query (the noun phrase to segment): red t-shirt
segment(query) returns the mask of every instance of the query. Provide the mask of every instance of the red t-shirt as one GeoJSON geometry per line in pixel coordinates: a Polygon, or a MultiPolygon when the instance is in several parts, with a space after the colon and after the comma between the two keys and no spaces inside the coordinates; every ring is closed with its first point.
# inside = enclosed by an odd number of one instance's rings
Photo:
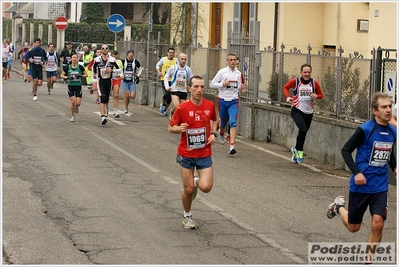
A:
{"type": "Polygon", "coordinates": [[[201,158],[211,156],[212,152],[211,145],[206,144],[211,132],[211,126],[210,121],[216,121],[216,115],[215,106],[213,102],[203,98],[201,105],[199,106],[194,105],[189,98],[189,100],[180,104],[176,109],[170,122],[170,126],[179,125],[182,123],[188,123],[188,127],[186,132],[181,133],[181,139],[177,150],[178,155],[189,158],[201,158]]]}

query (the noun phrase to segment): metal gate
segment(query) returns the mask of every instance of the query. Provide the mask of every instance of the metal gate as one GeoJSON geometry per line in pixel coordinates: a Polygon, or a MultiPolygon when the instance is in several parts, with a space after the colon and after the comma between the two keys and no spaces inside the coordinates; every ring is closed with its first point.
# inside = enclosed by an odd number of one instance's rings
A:
{"type": "Polygon", "coordinates": [[[235,53],[240,59],[239,70],[243,73],[245,81],[246,89],[246,94],[241,96],[241,101],[246,102],[256,102],[258,97],[259,83],[259,68],[261,65],[261,56],[259,51],[260,37],[260,22],[256,20],[254,32],[250,34],[246,32],[232,32],[232,22],[228,22],[228,29],[227,50],[227,54],[231,53],[235,53]]]}
{"type": "Polygon", "coordinates": [[[397,103],[396,95],[397,83],[396,77],[397,71],[397,49],[385,49],[378,47],[376,54],[375,87],[375,91],[381,91],[387,93],[393,97],[393,102],[397,103]]]}

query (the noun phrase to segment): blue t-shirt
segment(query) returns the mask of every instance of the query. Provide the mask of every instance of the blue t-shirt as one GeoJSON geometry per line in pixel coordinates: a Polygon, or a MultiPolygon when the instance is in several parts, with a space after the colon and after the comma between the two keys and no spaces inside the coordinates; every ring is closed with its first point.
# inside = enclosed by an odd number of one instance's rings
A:
{"type": "Polygon", "coordinates": [[[354,178],[354,174],[351,175],[350,184],[350,191],[360,193],[375,193],[388,191],[388,175],[389,159],[390,159],[397,133],[396,132],[396,128],[389,124],[386,126],[380,125],[374,120],[370,120],[359,126],[364,132],[365,137],[363,143],[357,149],[355,162],[361,172],[366,177],[367,183],[364,185],[359,186],[355,184],[354,178]]]}

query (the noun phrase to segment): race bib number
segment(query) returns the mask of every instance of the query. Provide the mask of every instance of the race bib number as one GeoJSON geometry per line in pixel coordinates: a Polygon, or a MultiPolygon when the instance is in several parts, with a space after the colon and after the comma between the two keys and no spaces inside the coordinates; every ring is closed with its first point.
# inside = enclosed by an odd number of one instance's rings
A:
{"type": "Polygon", "coordinates": [[[311,95],[313,92],[312,88],[308,85],[301,85],[299,88],[299,99],[302,100],[311,100],[311,95]]]}
{"type": "Polygon", "coordinates": [[[110,72],[107,72],[105,67],[100,69],[101,78],[104,79],[110,78],[111,76],[110,72]]]}
{"type": "Polygon", "coordinates": [[[34,62],[33,63],[37,65],[40,65],[41,59],[41,57],[40,56],[36,56],[33,58],[34,62]]]}
{"type": "Polygon", "coordinates": [[[50,67],[54,67],[56,65],[54,60],[49,60],[47,63],[48,66],[50,67]]]}
{"type": "Polygon", "coordinates": [[[372,166],[378,167],[382,167],[386,165],[390,158],[391,153],[393,145],[393,143],[389,142],[383,142],[375,141],[373,145],[373,147],[369,164],[372,166]]]}
{"type": "Polygon", "coordinates": [[[125,71],[124,74],[124,79],[127,80],[133,80],[133,71],[125,71]]]}
{"type": "Polygon", "coordinates": [[[238,89],[238,81],[229,81],[229,85],[225,88],[230,89],[238,89]]]}
{"type": "Polygon", "coordinates": [[[80,79],[80,75],[78,71],[71,71],[70,74],[71,78],[72,76],[71,82],[78,82],[82,81],[80,79]]]}
{"type": "Polygon", "coordinates": [[[204,126],[203,128],[189,129],[186,132],[187,140],[188,144],[187,144],[189,149],[197,149],[204,148],[206,145],[206,130],[204,126]]]}
{"type": "Polygon", "coordinates": [[[8,58],[4,58],[3,56],[2,61],[3,62],[8,62],[8,58]]]}

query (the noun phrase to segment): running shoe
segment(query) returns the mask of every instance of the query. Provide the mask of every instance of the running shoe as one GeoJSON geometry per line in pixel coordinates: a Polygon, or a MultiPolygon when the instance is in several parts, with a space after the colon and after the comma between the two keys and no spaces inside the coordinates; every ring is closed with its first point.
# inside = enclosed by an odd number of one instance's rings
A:
{"type": "Polygon", "coordinates": [[[304,162],[303,151],[297,151],[297,159],[298,163],[303,163],[304,162]]]}
{"type": "Polygon", "coordinates": [[[128,109],[126,107],[124,110],[124,114],[128,114],[128,109]]]}
{"type": "Polygon", "coordinates": [[[8,73],[7,78],[10,79],[10,74],[9,75],[8,73]]]}
{"type": "Polygon", "coordinates": [[[78,114],[79,112],[79,106],[75,105],[75,114],[78,114]]]}
{"type": "Polygon", "coordinates": [[[218,138],[219,142],[223,145],[226,143],[226,139],[224,135],[220,135],[219,133],[218,138]]]}
{"type": "Polygon", "coordinates": [[[91,89],[90,89],[89,93],[92,95],[94,91],[91,89]]]}
{"type": "Polygon", "coordinates": [[[345,204],[345,197],[343,196],[339,196],[337,197],[336,197],[333,203],[328,206],[327,213],[327,217],[330,219],[334,218],[338,212],[339,207],[343,206],[344,208],[345,204]]]}
{"type": "Polygon", "coordinates": [[[293,147],[291,148],[292,156],[292,161],[295,165],[296,164],[298,163],[297,156],[297,151],[295,147],[293,147]]]}
{"type": "Polygon", "coordinates": [[[70,120],[72,122],[76,121],[75,120],[75,116],[72,116],[70,120]]]}
{"type": "Polygon", "coordinates": [[[25,77],[24,82],[27,82],[27,79],[25,77]]]}
{"type": "Polygon", "coordinates": [[[50,90],[48,90],[47,95],[50,95],[50,90]]]}
{"type": "Polygon", "coordinates": [[[199,180],[199,177],[195,175],[194,178],[194,187],[192,195],[192,199],[193,201],[196,197],[198,190],[198,186],[196,186],[199,180]]]}
{"type": "Polygon", "coordinates": [[[36,101],[38,100],[37,96],[33,96],[33,100],[36,101]]]}
{"type": "Polygon", "coordinates": [[[113,117],[114,118],[119,118],[120,117],[118,113],[114,112],[113,117]]]}
{"type": "Polygon", "coordinates": [[[160,108],[159,110],[162,115],[164,115],[165,110],[163,105],[161,103],[160,108]]]}
{"type": "Polygon", "coordinates": [[[183,223],[184,228],[191,229],[195,229],[195,225],[192,219],[192,216],[188,216],[184,218],[183,223]]]}
{"type": "Polygon", "coordinates": [[[164,111],[163,114],[164,117],[167,117],[168,115],[166,111],[164,111]]]}
{"type": "Polygon", "coordinates": [[[229,156],[232,156],[236,154],[236,150],[233,146],[232,148],[230,148],[229,152],[229,156]]]}
{"type": "Polygon", "coordinates": [[[99,99],[96,99],[96,104],[100,104],[100,103],[99,99]]]}
{"type": "Polygon", "coordinates": [[[106,117],[102,117],[101,121],[102,125],[104,125],[108,122],[107,121],[106,117]]]}

